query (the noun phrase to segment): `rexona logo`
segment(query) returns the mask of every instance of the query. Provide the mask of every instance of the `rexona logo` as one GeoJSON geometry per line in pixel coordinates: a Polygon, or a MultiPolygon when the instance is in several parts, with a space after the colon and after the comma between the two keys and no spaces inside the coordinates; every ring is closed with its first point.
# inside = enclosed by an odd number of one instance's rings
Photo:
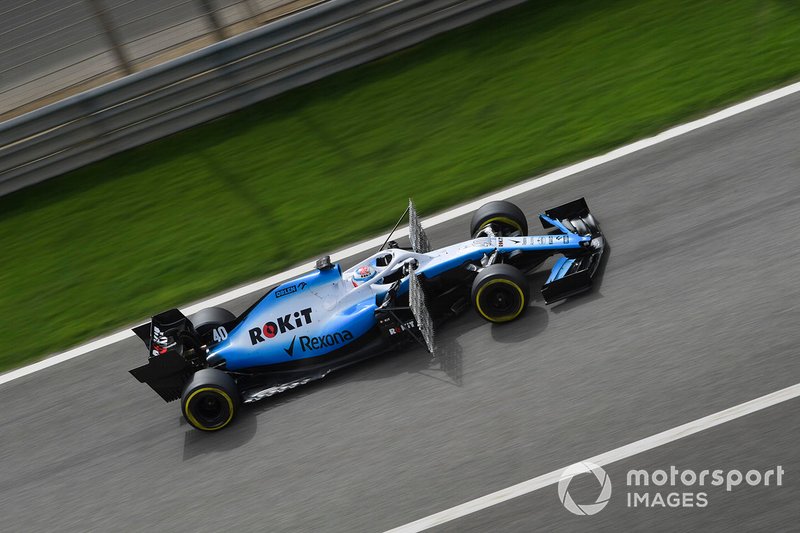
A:
{"type": "Polygon", "coordinates": [[[248,331],[252,346],[269,339],[271,339],[278,335],[304,326],[312,323],[312,308],[306,308],[296,312],[287,314],[272,321],[267,322],[260,328],[253,328],[248,331]]]}
{"type": "Polygon", "coordinates": [[[294,285],[287,286],[276,290],[275,293],[275,298],[280,298],[287,295],[301,291],[308,285],[304,281],[294,285]]]}
{"type": "Polygon", "coordinates": [[[288,348],[283,348],[287,355],[292,356],[296,345],[294,341],[299,340],[298,345],[303,352],[319,350],[325,348],[333,348],[346,343],[352,340],[353,336],[351,332],[347,330],[326,335],[316,336],[295,336],[292,340],[288,348]]]}

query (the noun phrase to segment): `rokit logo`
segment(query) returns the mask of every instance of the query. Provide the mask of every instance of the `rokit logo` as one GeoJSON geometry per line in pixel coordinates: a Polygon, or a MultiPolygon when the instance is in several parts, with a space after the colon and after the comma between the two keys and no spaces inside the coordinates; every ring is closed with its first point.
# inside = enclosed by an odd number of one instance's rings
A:
{"type": "Polygon", "coordinates": [[[296,312],[287,314],[272,321],[267,322],[260,328],[253,328],[249,330],[249,334],[252,346],[269,339],[271,339],[279,334],[299,328],[312,323],[312,308],[306,308],[296,312]]]}
{"type": "Polygon", "coordinates": [[[341,332],[336,332],[332,334],[317,336],[302,336],[293,338],[288,348],[283,348],[287,355],[292,356],[296,345],[295,341],[299,340],[298,345],[303,352],[319,350],[325,348],[332,348],[348,342],[352,340],[353,336],[351,332],[346,329],[341,332]]]}
{"type": "Polygon", "coordinates": [[[408,330],[417,327],[416,321],[412,319],[412,320],[406,322],[399,325],[400,326],[395,326],[388,328],[388,332],[390,336],[392,336],[408,330]]]}

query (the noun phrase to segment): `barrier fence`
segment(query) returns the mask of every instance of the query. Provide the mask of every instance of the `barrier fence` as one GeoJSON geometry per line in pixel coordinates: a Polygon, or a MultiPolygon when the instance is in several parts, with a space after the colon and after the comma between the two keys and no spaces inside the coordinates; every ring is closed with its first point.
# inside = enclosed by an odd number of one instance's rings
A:
{"type": "Polygon", "coordinates": [[[4,120],[189,52],[258,26],[270,20],[320,3],[325,0],[59,0],[20,0],[13,2],[0,2],[0,121],[4,120]]]}
{"type": "Polygon", "coordinates": [[[432,36],[518,4],[525,0],[329,0],[255,29],[28,113],[0,124],[0,194],[4,194],[237,110],[280,93],[415,44],[432,36]]]}

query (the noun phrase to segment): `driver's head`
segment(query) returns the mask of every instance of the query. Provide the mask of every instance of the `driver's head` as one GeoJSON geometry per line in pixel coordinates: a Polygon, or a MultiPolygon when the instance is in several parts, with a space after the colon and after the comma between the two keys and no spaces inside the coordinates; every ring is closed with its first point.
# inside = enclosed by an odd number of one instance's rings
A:
{"type": "Polygon", "coordinates": [[[363,265],[356,269],[353,276],[353,280],[356,284],[360,284],[369,280],[375,276],[376,272],[374,268],[369,265],[363,265]]]}

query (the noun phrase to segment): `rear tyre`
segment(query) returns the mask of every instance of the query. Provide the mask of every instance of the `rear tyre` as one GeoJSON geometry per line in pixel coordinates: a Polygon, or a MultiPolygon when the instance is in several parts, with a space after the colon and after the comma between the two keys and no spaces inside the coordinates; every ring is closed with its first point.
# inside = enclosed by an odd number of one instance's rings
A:
{"type": "Polygon", "coordinates": [[[528,231],[528,227],[527,220],[522,210],[513,203],[505,201],[494,201],[486,204],[479,208],[473,215],[470,225],[470,234],[474,237],[482,230],[490,225],[497,236],[512,236],[527,235],[528,231]]]}
{"type": "Polygon", "coordinates": [[[215,369],[201,369],[195,373],[185,388],[182,397],[182,411],[185,418],[193,427],[202,431],[217,431],[229,425],[237,413],[240,403],[240,394],[233,378],[221,370],[215,369]]]}
{"type": "Polygon", "coordinates": [[[529,284],[522,272],[514,266],[507,264],[493,264],[482,270],[476,277],[473,282],[471,294],[472,303],[477,313],[484,319],[493,323],[500,323],[512,321],[521,316],[527,306],[529,297],[529,284]]]}
{"type": "Polygon", "coordinates": [[[202,310],[191,316],[190,320],[196,332],[202,336],[221,325],[235,320],[235,315],[226,309],[217,307],[210,307],[202,310]]]}

